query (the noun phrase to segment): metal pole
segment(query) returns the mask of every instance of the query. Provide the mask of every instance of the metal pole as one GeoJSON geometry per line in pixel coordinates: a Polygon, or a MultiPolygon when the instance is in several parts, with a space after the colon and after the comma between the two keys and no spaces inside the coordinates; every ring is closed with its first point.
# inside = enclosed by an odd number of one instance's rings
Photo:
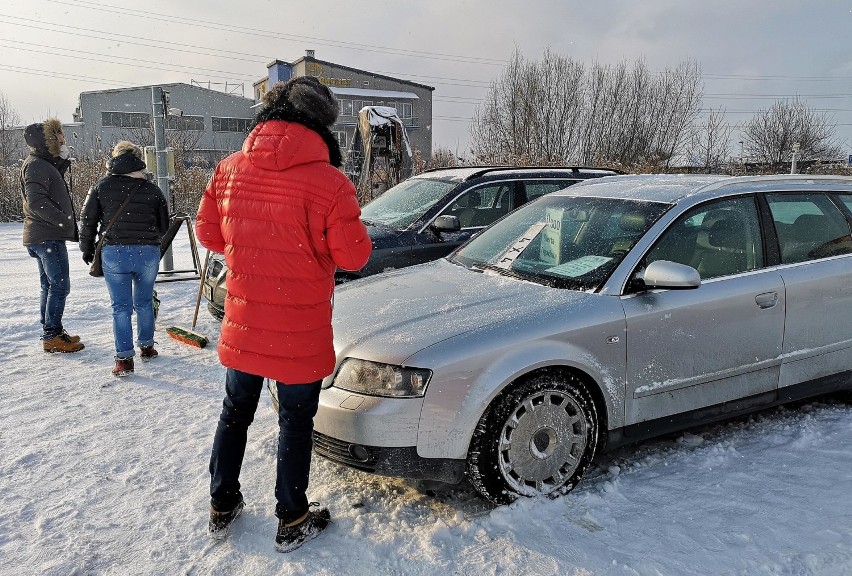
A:
{"type": "Polygon", "coordinates": [[[797,155],[800,149],[799,143],[794,143],[792,147],[792,151],[791,170],[790,174],[796,174],[797,160],[797,155]]]}
{"type": "MultiPolygon", "coordinates": [[[[167,162],[165,130],[166,105],[164,92],[160,86],[152,86],[152,98],[156,163],[157,184],[163,192],[166,199],[169,215],[172,211],[167,162]]],[[[162,271],[169,272],[174,269],[172,248],[169,246],[162,258],[161,263],[162,271]]]]}

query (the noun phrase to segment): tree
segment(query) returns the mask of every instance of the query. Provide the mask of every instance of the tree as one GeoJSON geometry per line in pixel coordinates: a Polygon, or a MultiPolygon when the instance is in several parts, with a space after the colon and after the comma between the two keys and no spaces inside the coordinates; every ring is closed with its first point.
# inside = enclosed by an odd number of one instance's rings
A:
{"type": "Polygon", "coordinates": [[[501,76],[494,81],[483,104],[476,110],[471,128],[472,152],[478,161],[515,164],[523,163],[552,164],[578,161],[584,164],[666,162],[685,151],[688,128],[699,113],[703,92],[698,65],[690,60],[659,74],[652,74],[641,59],[631,67],[625,61],[615,65],[594,64],[588,72],[582,64],[546,50],[541,62],[528,62],[517,48],[501,76]]]}
{"type": "Polygon", "coordinates": [[[568,58],[556,55],[547,50],[541,62],[527,62],[517,47],[500,79],[494,81],[484,102],[475,112],[471,130],[473,153],[477,160],[489,163],[561,163],[575,155],[577,150],[582,104],[582,66],[568,58]]]}
{"type": "Polygon", "coordinates": [[[11,104],[7,97],[0,91],[0,166],[6,166],[12,164],[18,160],[21,147],[21,136],[18,131],[14,129],[21,124],[21,119],[18,113],[13,109],[11,104]]]}
{"type": "Polygon", "coordinates": [[[690,160],[705,168],[710,173],[717,171],[725,164],[730,154],[730,144],[732,128],[727,122],[724,109],[715,110],[711,109],[706,121],[697,127],[691,135],[689,140],[688,153],[690,160]]]}
{"type": "Polygon", "coordinates": [[[776,101],[770,109],[759,112],[743,128],[744,149],[751,158],[764,162],[777,163],[791,161],[793,144],[799,143],[799,160],[832,160],[841,156],[841,148],[835,139],[836,123],[824,112],[820,113],[812,109],[799,99],[795,98],[776,101]]]}

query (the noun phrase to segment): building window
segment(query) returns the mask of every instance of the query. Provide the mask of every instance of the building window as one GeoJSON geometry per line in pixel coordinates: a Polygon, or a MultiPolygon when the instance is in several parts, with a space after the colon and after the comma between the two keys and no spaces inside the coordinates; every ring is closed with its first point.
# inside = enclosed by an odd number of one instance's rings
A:
{"type": "Polygon", "coordinates": [[[194,131],[204,131],[204,116],[168,116],[166,119],[165,128],[171,130],[194,131]]]}
{"type": "Polygon", "coordinates": [[[236,132],[247,133],[252,120],[250,119],[238,118],[212,117],[213,132],[236,132]]]}
{"type": "Polygon", "coordinates": [[[150,115],[145,113],[111,112],[102,112],[102,127],[133,128],[150,128],[150,115]]]}
{"type": "Polygon", "coordinates": [[[341,149],[347,149],[347,133],[344,131],[335,131],[334,134],[338,141],[341,149]]]}
{"type": "Polygon", "coordinates": [[[398,109],[401,118],[412,118],[412,103],[401,103],[400,108],[402,109],[398,109]]]}
{"type": "Polygon", "coordinates": [[[341,115],[346,116],[353,116],[353,102],[350,100],[341,100],[341,115]]]}

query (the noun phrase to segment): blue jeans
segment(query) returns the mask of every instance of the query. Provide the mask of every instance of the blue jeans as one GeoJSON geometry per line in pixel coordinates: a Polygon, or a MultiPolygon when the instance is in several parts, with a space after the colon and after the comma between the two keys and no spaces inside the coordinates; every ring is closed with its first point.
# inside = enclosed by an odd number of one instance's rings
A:
{"type": "Polygon", "coordinates": [[[54,338],[63,332],[62,317],[64,312],[67,295],[70,291],[70,280],[68,254],[65,241],[54,241],[27,246],[30,256],[37,259],[41,285],[40,318],[43,330],[42,339],[47,340],[54,338]]]}
{"type": "Polygon", "coordinates": [[[133,332],[131,321],[131,313],[135,310],[137,317],[137,342],[139,346],[152,346],[154,342],[154,327],[153,290],[159,267],[160,247],[152,245],[107,245],[102,248],[102,266],[113,309],[113,328],[116,356],[120,358],[134,357],[133,332]]]}
{"type": "MultiPolygon", "coordinates": [[[[276,485],[276,516],[288,522],[298,519],[308,511],[306,492],[309,476],[312,446],[313,418],[317,412],[321,381],[308,384],[285,384],[277,381],[279,405],[279,430],[276,485]]],[[[248,426],[252,423],[262,390],[264,378],[228,368],[226,378],[226,395],[215,435],[209,468],[211,476],[211,504],[216,511],[227,511],[233,508],[241,498],[239,476],[246,447],[248,426]]]]}

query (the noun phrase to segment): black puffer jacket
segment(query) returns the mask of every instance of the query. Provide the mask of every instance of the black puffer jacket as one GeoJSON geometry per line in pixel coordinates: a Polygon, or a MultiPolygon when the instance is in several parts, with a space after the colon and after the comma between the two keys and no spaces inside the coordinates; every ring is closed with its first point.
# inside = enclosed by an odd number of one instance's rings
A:
{"type": "Polygon", "coordinates": [[[104,241],[104,245],[159,245],[162,237],[169,227],[168,209],[165,197],[159,187],[142,178],[127,175],[139,172],[146,167],[143,161],[129,152],[110,159],[108,166],[108,175],[97,182],[89,192],[83,206],[80,233],[80,248],[83,254],[94,254],[96,237],[99,228],[106,227],[129,193],[135,189],[129,202],[108,232],[104,241]]]}
{"type": "Polygon", "coordinates": [[[70,194],[63,177],[70,166],[70,160],[59,158],[59,146],[55,133],[62,130],[58,120],[50,120],[41,125],[36,123],[26,128],[25,138],[32,151],[21,167],[21,180],[24,218],[23,243],[26,246],[38,244],[49,240],[68,241],[78,241],[77,223],[70,194]],[[50,139],[45,136],[45,131],[49,132],[50,139]]]}

